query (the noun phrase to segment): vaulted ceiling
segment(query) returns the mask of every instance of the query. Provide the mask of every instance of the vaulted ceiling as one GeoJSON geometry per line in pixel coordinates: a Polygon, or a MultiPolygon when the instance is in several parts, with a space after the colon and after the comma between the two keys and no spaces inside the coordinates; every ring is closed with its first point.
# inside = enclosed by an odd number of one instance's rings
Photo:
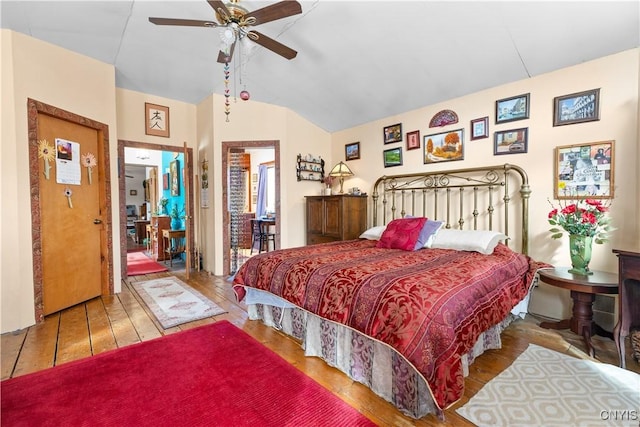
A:
{"type": "MultiPolygon", "coordinates": [[[[257,30],[299,52],[294,60],[287,60],[256,44],[250,50],[236,51],[231,74],[231,92],[234,96],[246,88],[254,100],[287,107],[329,132],[333,132],[507,83],[534,76],[640,46],[640,1],[357,1],[303,0],[301,14],[256,26],[257,30]]],[[[223,64],[216,62],[220,45],[219,30],[214,28],[158,26],[149,22],[148,17],[158,17],[215,20],[215,12],[205,0],[169,1],[2,1],[0,5],[1,26],[23,33],[114,65],[118,87],[197,104],[212,93],[222,94],[224,90],[223,64]]],[[[277,2],[242,0],[241,5],[251,11],[277,2]]]]}

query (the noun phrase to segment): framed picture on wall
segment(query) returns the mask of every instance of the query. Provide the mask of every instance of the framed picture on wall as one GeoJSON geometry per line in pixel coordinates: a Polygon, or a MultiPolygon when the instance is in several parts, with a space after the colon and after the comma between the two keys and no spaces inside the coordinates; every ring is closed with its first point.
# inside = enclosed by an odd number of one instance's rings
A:
{"type": "Polygon", "coordinates": [[[148,135],[164,137],[169,137],[169,107],[149,103],[145,103],[145,133],[148,135]]]}
{"type": "Polygon", "coordinates": [[[488,117],[478,118],[480,119],[471,120],[470,124],[471,130],[471,135],[470,139],[473,140],[488,138],[489,134],[488,117]]]}
{"type": "Polygon", "coordinates": [[[530,94],[528,93],[513,97],[501,99],[496,101],[496,109],[495,113],[496,117],[495,123],[499,124],[518,120],[529,119],[529,106],[530,94]]]}
{"type": "Polygon", "coordinates": [[[137,196],[137,190],[133,189],[131,189],[129,194],[132,196],[137,196]]]}
{"type": "Polygon", "coordinates": [[[527,153],[528,149],[528,128],[520,128],[522,129],[517,129],[495,132],[494,135],[494,155],[512,154],[523,153],[527,153]]]}
{"type": "Polygon", "coordinates": [[[554,98],[554,117],[553,126],[558,126],[599,120],[599,96],[600,88],[562,96],[554,98]]]}
{"type": "Polygon", "coordinates": [[[437,163],[447,161],[464,160],[464,146],[463,129],[456,130],[434,134],[424,136],[424,164],[437,163]]]}
{"type": "Polygon", "coordinates": [[[180,196],[180,179],[179,160],[174,160],[170,162],[170,192],[171,196],[180,196]]]}
{"type": "Polygon", "coordinates": [[[354,143],[346,144],[345,147],[345,158],[347,161],[350,160],[360,159],[360,145],[359,141],[354,143]]]}
{"type": "Polygon", "coordinates": [[[408,132],[406,135],[406,149],[408,150],[419,149],[420,147],[420,132],[421,131],[417,130],[416,131],[408,132]]]}
{"type": "Polygon", "coordinates": [[[383,155],[384,167],[400,166],[403,164],[402,157],[402,147],[390,149],[383,151],[383,155]]]}
{"type": "Polygon", "coordinates": [[[383,132],[384,140],[384,144],[394,143],[402,141],[402,127],[401,123],[400,123],[384,127],[383,132]]]}
{"type": "Polygon", "coordinates": [[[576,199],[581,198],[608,199],[613,198],[614,188],[614,140],[555,147],[554,199],[576,199]]]}
{"type": "Polygon", "coordinates": [[[169,177],[169,173],[165,173],[164,175],[163,173],[163,190],[168,190],[169,188],[169,183],[170,179],[169,177]]]}

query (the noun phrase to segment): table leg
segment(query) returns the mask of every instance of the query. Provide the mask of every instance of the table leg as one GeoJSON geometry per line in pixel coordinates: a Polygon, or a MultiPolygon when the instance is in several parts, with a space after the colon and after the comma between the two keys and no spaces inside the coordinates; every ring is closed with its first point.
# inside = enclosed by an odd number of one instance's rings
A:
{"type": "MultiPolygon", "coordinates": [[[[563,329],[569,329],[576,334],[583,337],[588,353],[591,357],[595,357],[595,350],[591,341],[591,337],[596,334],[614,339],[615,335],[603,329],[593,321],[593,312],[592,305],[595,300],[595,295],[576,291],[571,291],[571,296],[573,301],[572,314],[572,319],[566,319],[556,322],[541,322],[539,326],[546,329],[552,329],[556,330],[563,329]]],[[[620,351],[620,346],[616,340],[618,351],[620,351]]]]}
{"type": "Polygon", "coordinates": [[[616,346],[618,352],[619,360],[619,366],[624,369],[626,369],[625,350],[625,336],[622,335],[622,322],[618,321],[614,329],[613,335],[616,346]]]}
{"type": "Polygon", "coordinates": [[[590,356],[595,358],[595,351],[591,342],[591,338],[593,330],[593,312],[592,305],[595,300],[595,294],[591,294],[575,291],[571,291],[571,296],[573,300],[573,315],[571,321],[571,331],[582,336],[590,356]]]}

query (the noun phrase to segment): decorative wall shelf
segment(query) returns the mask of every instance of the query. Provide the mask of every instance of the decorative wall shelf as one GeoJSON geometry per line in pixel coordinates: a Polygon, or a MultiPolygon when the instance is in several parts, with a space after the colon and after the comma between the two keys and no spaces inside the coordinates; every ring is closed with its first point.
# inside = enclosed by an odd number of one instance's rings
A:
{"type": "Polygon", "coordinates": [[[325,161],[320,157],[315,157],[308,154],[304,156],[298,153],[297,158],[296,174],[298,181],[322,181],[324,177],[324,169],[325,161]]]}

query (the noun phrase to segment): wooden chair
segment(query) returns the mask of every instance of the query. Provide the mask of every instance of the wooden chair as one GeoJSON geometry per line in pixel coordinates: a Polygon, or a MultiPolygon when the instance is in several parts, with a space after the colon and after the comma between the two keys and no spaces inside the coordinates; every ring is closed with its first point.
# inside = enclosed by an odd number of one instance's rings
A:
{"type": "Polygon", "coordinates": [[[258,250],[260,254],[262,251],[269,252],[269,242],[273,242],[273,248],[275,251],[275,233],[271,232],[270,227],[274,225],[274,221],[268,221],[257,219],[251,219],[252,229],[252,239],[251,252],[252,254],[258,243],[258,250]]]}

